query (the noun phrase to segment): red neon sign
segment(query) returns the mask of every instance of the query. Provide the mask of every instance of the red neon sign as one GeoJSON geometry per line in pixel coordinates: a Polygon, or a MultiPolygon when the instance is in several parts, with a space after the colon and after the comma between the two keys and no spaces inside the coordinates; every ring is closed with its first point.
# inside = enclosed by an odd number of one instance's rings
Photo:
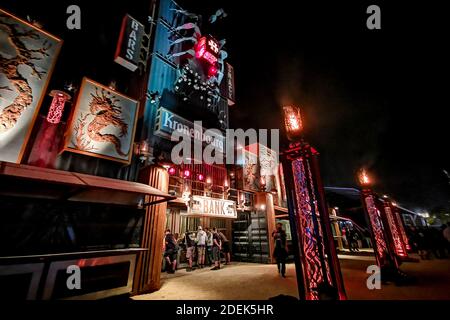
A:
{"type": "Polygon", "coordinates": [[[208,72],[208,76],[215,76],[217,73],[217,66],[218,60],[219,46],[218,42],[214,39],[210,37],[202,37],[198,42],[195,49],[196,53],[196,58],[204,60],[209,64],[208,72]]]}

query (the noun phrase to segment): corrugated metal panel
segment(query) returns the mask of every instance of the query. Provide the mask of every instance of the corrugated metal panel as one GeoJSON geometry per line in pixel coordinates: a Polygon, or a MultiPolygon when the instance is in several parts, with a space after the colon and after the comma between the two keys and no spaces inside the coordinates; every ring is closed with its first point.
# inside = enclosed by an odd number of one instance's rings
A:
{"type": "Polygon", "coordinates": [[[183,9],[177,4],[171,0],[160,0],[159,16],[158,16],[161,22],[165,23],[171,26],[183,24],[185,22],[185,18],[182,14],[177,16],[175,11],[170,9],[183,9]]]}
{"type": "MultiPolygon", "coordinates": [[[[171,90],[176,80],[176,71],[175,67],[166,62],[160,57],[156,55],[153,55],[151,65],[151,71],[148,86],[148,92],[153,93],[158,92],[161,96],[165,90],[171,90]]],[[[156,112],[158,103],[151,103],[150,99],[147,99],[144,114],[144,121],[145,133],[147,137],[151,136],[154,128],[156,112]]]]}

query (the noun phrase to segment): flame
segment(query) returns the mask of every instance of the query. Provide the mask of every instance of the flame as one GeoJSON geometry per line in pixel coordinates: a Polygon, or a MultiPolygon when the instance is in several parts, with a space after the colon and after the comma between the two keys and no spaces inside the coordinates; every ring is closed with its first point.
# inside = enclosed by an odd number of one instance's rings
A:
{"type": "Polygon", "coordinates": [[[291,106],[285,106],[283,108],[285,116],[285,124],[288,134],[292,134],[296,135],[303,129],[302,122],[302,121],[299,108],[298,108],[291,106]]]}
{"type": "Polygon", "coordinates": [[[360,177],[359,177],[361,185],[366,185],[370,184],[370,180],[368,175],[365,169],[362,169],[360,175],[360,177]]]}

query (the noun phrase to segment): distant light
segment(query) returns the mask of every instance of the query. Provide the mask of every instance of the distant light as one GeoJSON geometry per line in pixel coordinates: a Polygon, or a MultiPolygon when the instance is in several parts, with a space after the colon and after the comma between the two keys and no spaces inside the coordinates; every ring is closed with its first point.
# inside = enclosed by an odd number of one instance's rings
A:
{"type": "Polygon", "coordinates": [[[186,169],[186,170],[183,171],[183,175],[185,178],[189,178],[191,176],[191,172],[190,171],[186,169]]]}
{"type": "Polygon", "coordinates": [[[170,175],[174,175],[176,173],[176,169],[174,167],[170,167],[168,170],[168,172],[170,175]]]}
{"type": "Polygon", "coordinates": [[[207,185],[208,184],[211,184],[212,182],[211,178],[209,176],[206,180],[207,185]]]}
{"type": "Polygon", "coordinates": [[[203,174],[198,174],[197,178],[199,181],[203,181],[204,179],[204,178],[203,174]]]}

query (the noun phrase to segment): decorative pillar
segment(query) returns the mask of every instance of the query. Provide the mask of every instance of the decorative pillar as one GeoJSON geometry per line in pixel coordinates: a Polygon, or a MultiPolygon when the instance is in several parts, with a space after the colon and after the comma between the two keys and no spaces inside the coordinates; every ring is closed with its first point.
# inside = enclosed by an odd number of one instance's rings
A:
{"type": "Polygon", "coordinates": [[[411,251],[411,247],[409,243],[409,240],[406,233],[403,221],[400,215],[400,213],[395,203],[391,201],[390,200],[391,209],[393,213],[395,221],[396,221],[398,229],[399,229],[404,246],[406,250],[406,252],[410,252],[411,251]]]}
{"type": "MultiPolygon", "coordinates": [[[[167,202],[157,204],[148,206],[146,210],[144,218],[142,238],[141,243],[141,247],[149,250],[139,254],[136,265],[135,275],[133,285],[133,294],[141,294],[155,291],[160,288],[160,280],[162,264],[163,251],[164,231],[166,223],[167,202]]],[[[168,192],[169,176],[165,168],[153,166],[148,166],[140,171],[139,182],[145,183],[166,193],[168,192]]],[[[147,196],[146,202],[156,201],[155,197],[147,196]]]]}
{"type": "Polygon", "coordinates": [[[361,193],[363,206],[364,209],[368,218],[369,227],[371,231],[372,242],[376,259],[377,265],[381,268],[385,266],[389,260],[388,261],[387,256],[391,255],[391,251],[386,240],[384,226],[381,219],[380,212],[377,208],[375,202],[375,198],[370,188],[364,188],[361,193]]]}
{"type": "Polygon", "coordinates": [[[407,251],[402,237],[401,232],[393,212],[392,207],[391,201],[385,197],[384,199],[379,201],[382,203],[383,212],[384,214],[382,215],[385,221],[385,223],[388,227],[388,232],[391,246],[392,250],[395,254],[396,258],[400,260],[407,258],[407,251]]]}
{"type": "Polygon", "coordinates": [[[286,183],[288,206],[295,249],[297,276],[297,280],[299,288],[299,295],[301,299],[313,300],[326,299],[345,300],[346,296],[338,258],[336,253],[325,196],[320,174],[320,169],[318,163],[318,152],[302,139],[301,135],[302,125],[299,109],[294,107],[284,107],[285,123],[289,140],[293,141],[282,155],[283,172],[286,183]]]}
{"type": "Polygon", "coordinates": [[[370,188],[371,182],[364,168],[360,173],[359,180],[363,189],[361,193],[363,206],[369,221],[374,251],[377,263],[381,270],[382,276],[384,280],[394,279],[399,281],[402,274],[399,269],[399,259],[395,251],[394,237],[391,233],[390,223],[393,223],[389,208],[383,204],[385,203],[379,200],[370,188]]]}

